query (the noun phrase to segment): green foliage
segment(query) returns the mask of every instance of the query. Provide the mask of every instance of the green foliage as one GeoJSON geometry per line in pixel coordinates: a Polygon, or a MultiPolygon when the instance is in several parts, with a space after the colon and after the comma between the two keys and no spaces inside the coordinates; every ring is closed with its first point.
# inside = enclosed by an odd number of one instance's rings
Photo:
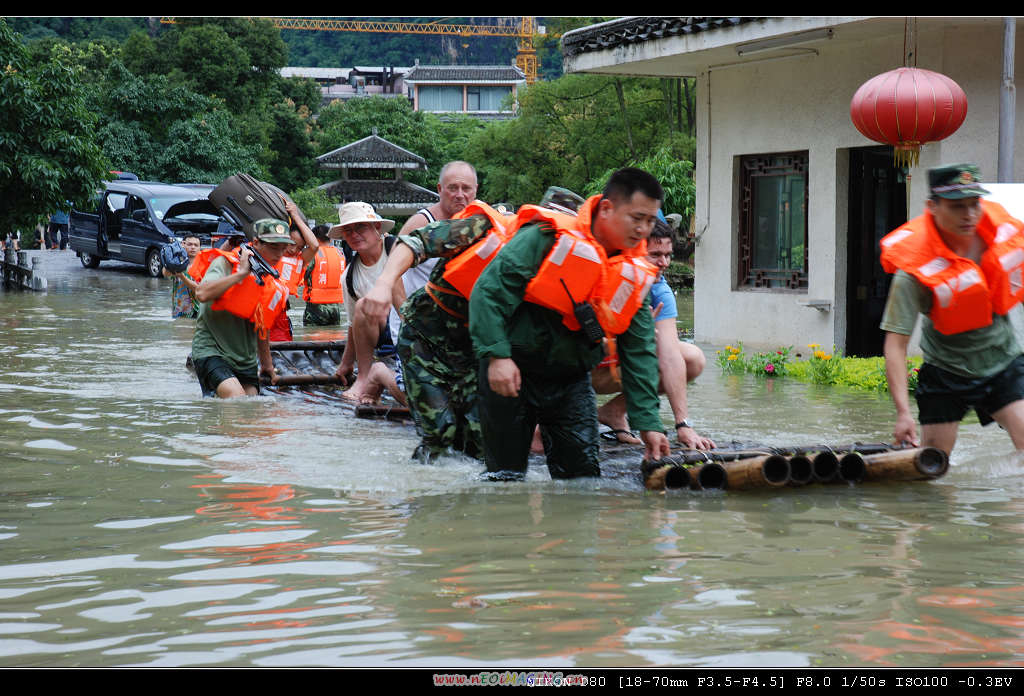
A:
{"type": "Polygon", "coordinates": [[[11,31],[4,19],[0,18],[0,122],[0,195],[4,201],[0,217],[0,233],[20,228],[26,231],[58,208],[66,208],[66,201],[83,204],[100,184],[109,167],[96,138],[95,117],[88,107],[84,90],[74,70],[59,59],[29,61],[29,56],[18,35],[11,31]]]}
{"type": "Polygon", "coordinates": [[[148,29],[155,18],[135,17],[7,17],[11,30],[23,35],[27,40],[52,39],[59,39],[70,42],[100,40],[123,41],[133,32],[148,29]]]}
{"type": "Polygon", "coordinates": [[[228,113],[221,109],[177,121],[168,128],[167,141],[156,162],[161,174],[161,180],[183,182],[216,183],[237,172],[243,171],[262,179],[266,177],[256,158],[255,148],[238,144],[228,113]]]}
{"type": "MultiPolygon", "coordinates": [[[[663,145],[651,154],[637,162],[635,166],[648,172],[655,176],[663,187],[665,199],[662,203],[662,210],[668,213],[680,213],[686,221],[693,215],[695,208],[695,182],[693,176],[693,165],[691,161],[680,159],[674,154],[671,145],[663,145]]],[[[585,190],[587,196],[600,193],[616,168],[606,170],[599,179],[590,183],[585,190]]]]}
{"type": "Polygon", "coordinates": [[[330,199],[324,191],[316,188],[305,188],[293,191],[289,194],[306,217],[314,220],[318,223],[337,224],[339,218],[337,205],[330,199]]]}
{"type": "Polygon", "coordinates": [[[277,87],[281,95],[277,102],[289,101],[293,103],[298,110],[304,107],[311,115],[319,112],[321,101],[321,92],[319,84],[314,80],[307,78],[291,77],[281,80],[277,87]]]}
{"type": "Polygon", "coordinates": [[[304,186],[315,177],[317,170],[315,158],[316,154],[310,141],[310,133],[312,129],[312,119],[307,106],[297,106],[289,100],[274,105],[270,111],[271,123],[268,134],[269,154],[272,158],[267,165],[272,180],[280,188],[288,190],[304,186]]]}
{"type": "Polygon", "coordinates": [[[595,182],[623,165],[644,166],[669,179],[672,206],[692,207],[692,166],[681,162],[680,153],[687,151],[689,139],[674,133],[671,121],[666,118],[665,100],[659,80],[614,78],[592,75],[568,75],[554,81],[536,83],[520,93],[518,119],[490,123],[467,143],[465,158],[475,164],[481,173],[481,185],[494,200],[502,200],[517,205],[538,201],[549,185],[558,185],[582,193],[601,189],[595,182]],[[622,87],[625,111],[621,108],[616,87],[617,81],[622,87]]]}
{"type": "Polygon", "coordinates": [[[94,107],[101,120],[99,135],[106,155],[116,169],[134,172],[144,179],[167,181],[216,183],[236,171],[245,171],[260,177],[265,176],[265,168],[257,158],[257,148],[240,131],[232,117],[218,100],[199,94],[160,75],[137,77],[118,61],[114,59],[94,96],[94,107]]]}
{"type": "Polygon", "coordinates": [[[75,71],[78,79],[83,83],[91,85],[102,80],[112,62],[119,59],[121,52],[121,45],[111,39],[101,39],[69,43],[59,39],[53,38],[31,42],[26,46],[30,64],[57,60],[70,67],[75,71]]]}

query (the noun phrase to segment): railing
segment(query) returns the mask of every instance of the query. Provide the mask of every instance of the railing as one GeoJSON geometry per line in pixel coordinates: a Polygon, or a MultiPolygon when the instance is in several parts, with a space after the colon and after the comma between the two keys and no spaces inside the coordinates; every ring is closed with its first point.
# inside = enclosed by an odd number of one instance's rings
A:
{"type": "Polygon", "coordinates": [[[2,264],[3,283],[5,287],[41,291],[47,288],[46,280],[41,273],[39,256],[33,256],[30,265],[28,257],[28,251],[23,250],[17,251],[11,248],[6,248],[2,264]]]}

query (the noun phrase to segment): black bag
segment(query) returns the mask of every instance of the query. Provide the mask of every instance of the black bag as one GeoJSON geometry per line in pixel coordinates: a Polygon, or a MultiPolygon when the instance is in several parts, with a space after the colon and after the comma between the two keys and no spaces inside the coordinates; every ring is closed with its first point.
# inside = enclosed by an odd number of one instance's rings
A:
{"type": "Polygon", "coordinates": [[[255,236],[254,223],[259,220],[269,218],[290,221],[284,203],[277,192],[245,173],[239,173],[226,179],[207,196],[227,218],[251,241],[255,236]]]}

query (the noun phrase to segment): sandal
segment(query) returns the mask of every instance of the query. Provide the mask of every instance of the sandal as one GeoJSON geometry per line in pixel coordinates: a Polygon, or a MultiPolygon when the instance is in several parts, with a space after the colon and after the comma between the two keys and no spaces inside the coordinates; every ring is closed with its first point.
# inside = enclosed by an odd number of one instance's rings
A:
{"type": "Polygon", "coordinates": [[[600,433],[600,437],[608,441],[620,444],[642,444],[637,433],[623,429],[614,429],[615,428],[600,433]],[[624,436],[635,438],[640,442],[631,442],[621,438],[624,436]]]}

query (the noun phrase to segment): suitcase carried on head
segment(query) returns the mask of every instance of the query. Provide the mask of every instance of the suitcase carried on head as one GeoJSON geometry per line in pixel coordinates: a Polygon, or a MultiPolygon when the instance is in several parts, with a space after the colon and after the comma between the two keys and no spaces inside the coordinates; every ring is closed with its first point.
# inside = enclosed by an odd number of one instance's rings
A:
{"type": "Polygon", "coordinates": [[[283,200],[276,190],[245,173],[239,173],[225,179],[207,196],[217,207],[250,241],[255,237],[254,223],[259,220],[269,218],[284,220],[291,224],[283,200]]]}
{"type": "MultiPolygon", "coordinates": [[[[274,185],[267,182],[262,182],[263,186],[284,199],[288,202],[295,203],[288,194],[274,185]]],[[[298,231],[295,220],[289,219],[288,216],[281,218],[289,223],[290,229],[298,231]]],[[[309,223],[303,212],[296,206],[299,217],[307,226],[312,227],[309,223]]]]}

